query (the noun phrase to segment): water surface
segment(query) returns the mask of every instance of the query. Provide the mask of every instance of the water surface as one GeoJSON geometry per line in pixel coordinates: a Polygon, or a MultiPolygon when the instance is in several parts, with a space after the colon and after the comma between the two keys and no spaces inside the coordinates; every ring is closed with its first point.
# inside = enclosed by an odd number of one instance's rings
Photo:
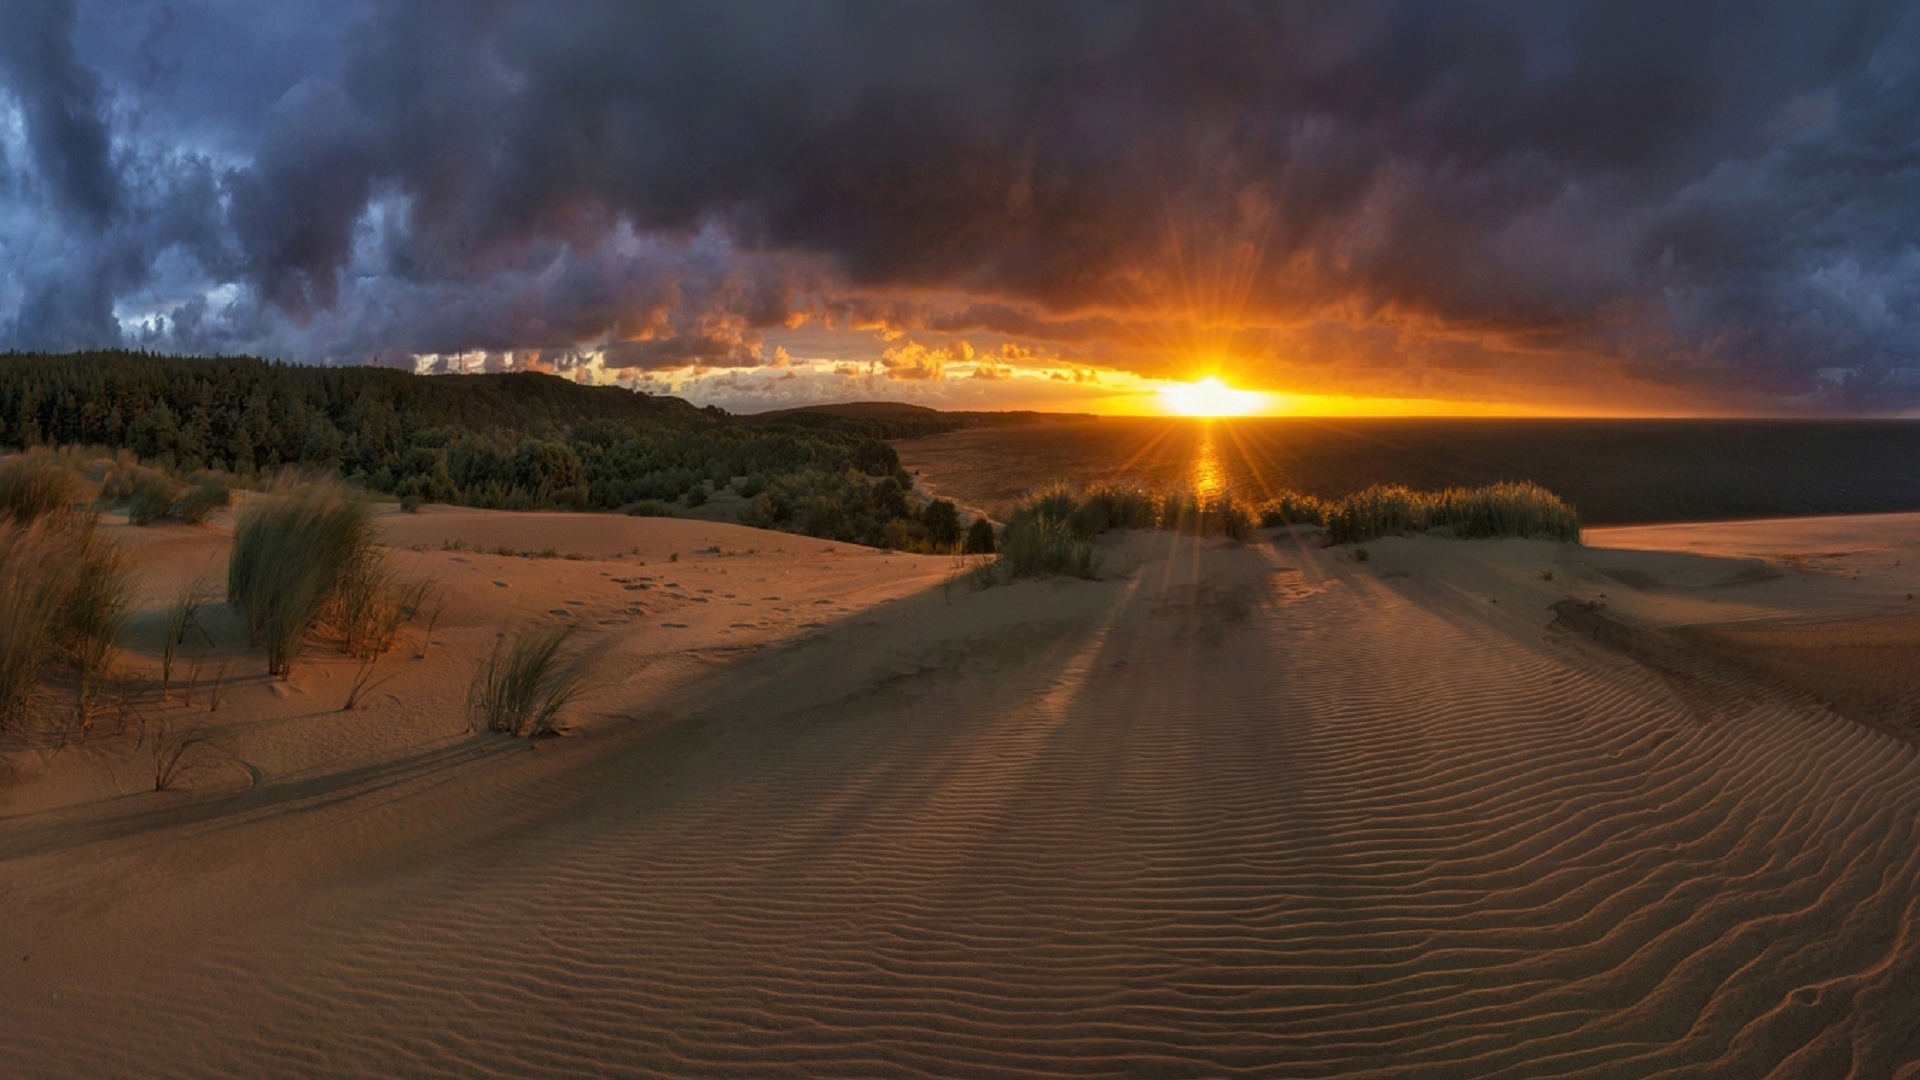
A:
{"type": "Polygon", "coordinates": [[[1920,510],[1920,421],[1345,419],[1274,418],[1219,420],[1109,418],[1092,421],[966,430],[896,443],[904,465],[940,494],[997,513],[1031,488],[1060,480],[1082,483],[1128,478],[1264,499],[1284,487],[1329,498],[1378,482],[1430,488],[1529,479],[1551,488],[1578,508],[1589,525],[1920,510]]]}

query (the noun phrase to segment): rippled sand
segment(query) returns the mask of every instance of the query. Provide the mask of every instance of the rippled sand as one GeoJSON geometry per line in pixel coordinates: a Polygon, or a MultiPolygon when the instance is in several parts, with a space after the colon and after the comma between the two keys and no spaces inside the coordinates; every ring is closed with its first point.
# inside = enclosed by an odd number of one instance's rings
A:
{"type": "MultiPolygon", "coordinates": [[[[233,794],[143,795],[0,817],[0,971],[12,1075],[1217,1076],[1920,1076],[1920,763],[1911,744],[1786,674],[1688,650],[1681,628],[1896,616],[1920,574],[1920,521],[1891,516],[1769,549],[1765,525],[1664,538],[1681,552],[1539,544],[1385,540],[1364,561],[1283,531],[1248,545],[1141,534],[1106,543],[1107,580],[943,589],[945,563],[842,550],[835,579],[791,537],[706,565],[806,601],[866,589],[826,617],[768,627],[740,648],[723,641],[724,620],[643,619],[605,631],[606,668],[590,723],[544,749],[466,736],[233,794]]],[[[465,622],[521,602],[513,582],[467,601],[465,622]]],[[[524,563],[592,586],[604,566],[524,563]]],[[[495,529],[496,516],[471,514],[434,527],[495,529]]],[[[687,523],[620,522],[624,530],[715,528],[687,523]]],[[[719,543],[747,548],[759,534],[729,529],[719,543]]]]}

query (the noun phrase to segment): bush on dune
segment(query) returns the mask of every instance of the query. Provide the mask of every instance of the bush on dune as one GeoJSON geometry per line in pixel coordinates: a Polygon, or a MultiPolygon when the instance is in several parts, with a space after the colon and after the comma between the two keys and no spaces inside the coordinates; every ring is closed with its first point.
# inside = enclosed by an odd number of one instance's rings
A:
{"type": "Polygon", "coordinates": [[[974,520],[967,530],[962,553],[968,555],[993,555],[997,548],[997,539],[992,523],[983,516],[974,520]]]}

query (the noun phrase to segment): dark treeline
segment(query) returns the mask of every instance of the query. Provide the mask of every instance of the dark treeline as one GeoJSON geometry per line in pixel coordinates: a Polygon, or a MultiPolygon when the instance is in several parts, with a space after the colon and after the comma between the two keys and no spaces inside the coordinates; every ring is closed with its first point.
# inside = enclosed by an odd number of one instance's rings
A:
{"type": "Polygon", "coordinates": [[[325,470],[410,502],[445,502],[492,508],[625,509],[674,501],[692,506],[728,485],[750,500],[743,516],[750,523],[873,545],[919,537],[922,512],[907,496],[912,484],[893,449],[857,420],[814,419],[804,426],[765,419],[748,420],[683,402],[532,373],[426,376],[380,367],[315,367],[244,358],[197,359],[123,351],[66,355],[0,354],[0,446],[96,445],[125,450],[177,471],[216,470],[251,479],[291,467],[325,470]]]}
{"type": "Polygon", "coordinates": [[[751,415],[743,420],[854,432],[880,439],[916,438],[976,427],[1007,427],[1097,419],[1092,414],[1021,411],[951,411],[895,402],[853,402],[828,405],[805,406],[751,415]]]}

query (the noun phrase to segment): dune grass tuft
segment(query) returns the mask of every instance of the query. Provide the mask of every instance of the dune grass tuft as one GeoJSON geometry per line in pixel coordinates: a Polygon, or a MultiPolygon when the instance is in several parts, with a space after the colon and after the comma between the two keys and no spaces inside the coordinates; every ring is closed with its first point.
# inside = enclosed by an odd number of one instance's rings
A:
{"type": "Polygon", "coordinates": [[[995,565],[1011,577],[1066,575],[1092,580],[1098,578],[1101,558],[1091,541],[1078,539],[1065,521],[1048,517],[1033,517],[1009,523],[1001,539],[995,565]]]}
{"type": "Polygon", "coordinates": [[[0,516],[0,730],[16,728],[28,719],[45,676],[58,664],[65,663],[78,678],[83,721],[97,680],[111,665],[132,603],[131,577],[125,553],[97,530],[90,515],[71,512],[69,507],[28,524],[0,516]]]}
{"type": "Polygon", "coordinates": [[[155,736],[153,748],[153,791],[160,792],[170,790],[190,773],[214,763],[214,758],[210,754],[215,740],[212,733],[197,725],[171,731],[163,719],[155,736]]]}
{"type": "Polygon", "coordinates": [[[542,737],[556,734],[560,713],[578,696],[583,684],[583,670],[578,659],[566,647],[573,631],[569,626],[548,628],[528,627],[500,639],[477,671],[469,695],[469,709],[486,731],[506,733],[518,737],[542,737]]]}
{"type": "Polygon", "coordinates": [[[1359,542],[1385,536],[1444,529],[1457,538],[1521,537],[1580,542],[1579,514],[1551,492],[1531,482],[1501,483],[1473,489],[1451,488],[1438,491],[1416,491],[1400,486],[1374,486],[1327,504],[1324,524],[1330,541],[1337,543],[1359,542]]]}
{"type": "Polygon", "coordinates": [[[1257,511],[1260,526],[1268,528],[1301,525],[1324,525],[1327,507],[1325,502],[1317,497],[1289,490],[1284,490],[1259,505],[1257,511]]]}
{"type": "Polygon", "coordinates": [[[216,510],[232,503],[228,481],[217,474],[200,474],[189,483],[182,483],[160,470],[125,461],[106,470],[101,482],[98,505],[118,505],[123,507],[130,524],[143,526],[166,520],[174,520],[187,524],[201,524],[216,510]]]}
{"type": "Polygon", "coordinates": [[[0,516],[21,524],[29,524],[46,517],[63,515],[72,511],[79,497],[80,479],[74,472],[48,454],[31,453],[0,463],[0,516]]]}
{"type": "Polygon", "coordinates": [[[253,640],[268,647],[269,672],[286,678],[304,637],[340,598],[342,589],[357,574],[366,574],[373,559],[373,530],[368,506],[331,481],[288,486],[246,508],[236,527],[228,575],[228,601],[247,616],[253,640]]]}

